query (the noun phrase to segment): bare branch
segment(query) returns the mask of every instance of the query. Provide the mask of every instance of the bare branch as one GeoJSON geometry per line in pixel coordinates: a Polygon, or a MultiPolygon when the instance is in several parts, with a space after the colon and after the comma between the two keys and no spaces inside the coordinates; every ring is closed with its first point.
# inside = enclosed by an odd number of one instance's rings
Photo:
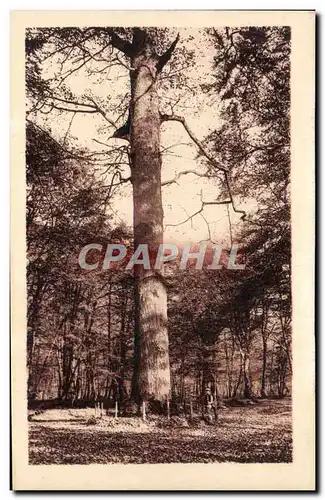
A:
{"type": "MultiPolygon", "coordinates": [[[[54,95],[48,95],[47,98],[50,99],[54,100],[67,104],[72,104],[70,105],[89,107],[95,109],[95,108],[92,104],[84,103],[74,100],[65,99],[58,97],[54,95]]],[[[72,111],[74,111],[73,109],[72,111]]]]}
{"type": "MultiPolygon", "coordinates": [[[[211,241],[212,240],[211,235],[210,227],[209,223],[201,211],[200,216],[202,217],[206,224],[207,228],[209,241],[211,241]]],[[[227,208],[228,210],[228,206],[227,204],[227,208]]]]}
{"type": "Polygon", "coordinates": [[[187,124],[185,118],[177,115],[171,115],[161,114],[161,121],[176,121],[182,124],[189,136],[197,146],[201,152],[217,170],[223,172],[227,189],[229,194],[230,199],[229,203],[231,203],[233,208],[234,212],[242,214],[241,219],[245,220],[246,216],[246,212],[244,210],[240,210],[236,208],[232,194],[227,169],[221,166],[208,152],[203,145],[191,130],[187,124]]]}
{"type": "Polygon", "coordinates": [[[116,129],[117,129],[117,127],[115,123],[111,118],[107,117],[106,113],[104,112],[94,100],[93,98],[89,97],[88,98],[93,104],[98,113],[102,115],[105,120],[116,129]]]}
{"type": "MultiPolygon", "coordinates": [[[[73,109],[62,107],[52,104],[51,105],[51,110],[54,109],[61,111],[70,112],[74,113],[93,114],[99,112],[95,109],[73,109]]],[[[48,114],[47,111],[46,114],[48,114]]]]}
{"type": "Polygon", "coordinates": [[[159,57],[156,67],[158,73],[162,71],[163,68],[167,63],[170,59],[178,42],[179,38],[179,33],[176,38],[171,45],[166,51],[166,52],[159,57]]]}
{"type": "Polygon", "coordinates": [[[228,192],[231,202],[234,212],[242,214],[241,218],[243,221],[245,220],[247,215],[246,212],[246,211],[238,209],[236,207],[234,203],[234,199],[233,198],[231,189],[227,172],[225,172],[225,180],[228,192]]]}
{"type": "Polygon", "coordinates": [[[94,138],[93,141],[97,143],[106,147],[111,148],[111,146],[99,140],[94,138]]]}
{"type": "Polygon", "coordinates": [[[227,172],[227,170],[218,163],[206,150],[203,145],[191,130],[186,122],[185,118],[177,115],[171,115],[161,114],[161,122],[168,121],[175,121],[181,123],[189,136],[197,146],[202,153],[210,162],[215,168],[223,172],[227,172]]]}
{"type": "Polygon", "coordinates": [[[70,120],[67,131],[66,131],[63,142],[63,146],[65,146],[67,139],[68,136],[70,132],[73,121],[76,115],[76,113],[73,113],[73,114],[70,120]]]}
{"type": "Polygon", "coordinates": [[[167,186],[177,182],[182,175],[192,174],[198,176],[198,177],[209,178],[213,178],[218,177],[218,175],[208,174],[202,174],[197,172],[193,170],[186,170],[178,173],[174,178],[167,181],[162,182],[161,185],[163,186],[167,186]]]}
{"type": "Polygon", "coordinates": [[[205,206],[212,205],[228,205],[232,203],[231,200],[219,201],[215,201],[207,202],[202,199],[202,191],[201,193],[201,208],[193,214],[188,217],[188,218],[181,222],[176,224],[168,224],[164,227],[176,227],[182,225],[191,220],[196,216],[200,214],[201,215],[203,211],[205,206]]]}
{"type": "MultiPolygon", "coordinates": [[[[112,182],[109,187],[111,188],[112,187],[119,186],[126,183],[131,182],[132,182],[132,180],[131,176],[127,177],[128,178],[123,178],[120,172],[118,171],[119,172],[115,172],[114,177],[117,173],[119,177],[119,181],[115,183],[112,182]]],[[[105,187],[107,187],[106,185],[105,187]]]]}
{"type": "Polygon", "coordinates": [[[67,71],[61,78],[57,86],[58,87],[60,87],[64,81],[74,73],[83,67],[92,59],[94,59],[94,56],[98,55],[104,51],[111,44],[106,44],[105,46],[98,50],[95,54],[91,55],[87,58],[88,57],[83,58],[81,64],[72,69],[67,71]]]}
{"type": "Polygon", "coordinates": [[[106,121],[112,126],[116,129],[118,128],[115,123],[112,119],[107,116],[103,109],[99,107],[99,106],[94,100],[94,99],[88,96],[87,99],[89,99],[90,103],[84,103],[77,101],[60,98],[56,96],[48,96],[49,101],[51,99],[56,101],[75,106],[74,108],[70,108],[56,105],[51,102],[51,111],[53,108],[62,111],[77,113],[97,113],[101,114],[106,121]]]}
{"type": "Polygon", "coordinates": [[[123,184],[131,181],[131,177],[125,178],[122,177],[121,172],[117,170],[113,175],[111,181],[110,185],[108,187],[108,192],[103,203],[105,206],[113,193],[113,188],[119,186],[123,184]],[[119,182],[116,183],[114,182],[116,177],[119,177],[119,182]]]}

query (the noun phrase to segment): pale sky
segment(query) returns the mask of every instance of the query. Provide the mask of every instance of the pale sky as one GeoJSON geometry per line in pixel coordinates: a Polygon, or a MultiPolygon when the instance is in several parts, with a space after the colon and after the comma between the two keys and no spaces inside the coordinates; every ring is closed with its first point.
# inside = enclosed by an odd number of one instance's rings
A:
{"type": "MultiPolygon", "coordinates": [[[[204,202],[217,200],[218,190],[216,182],[212,179],[205,179],[189,174],[179,178],[178,183],[163,187],[163,199],[165,234],[165,241],[182,242],[198,242],[209,238],[207,226],[208,221],[212,241],[229,240],[229,224],[226,205],[204,207],[203,217],[199,214],[192,220],[176,227],[169,226],[169,224],[179,224],[201,208],[201,191],[204,202]]],[[[211,131],[217,128],[220,124],[217,98],[212,102],[201,93],[199,85],[210,77],[211,62],[214,52],[208,45],[202,34],[198,30],[180,29],[180,43],[195,51],[195,63],[193,68],[183,69],[191,79],[194,91],[194,95],[181,89],[176,89],[176,94],[183,97],[175,110],[175,114],[183,115],[197,137],[200,141],[211,131]],[[194,40],[184,41],[190,34],[194,40]]],[[[76,97],[91,93],[96,100],[104,104],[109,100],[110,104],[118,103],[123,95],[129,91],[129,78],[127,69],[121,66],[116,66],[97,75],[90,75],[85,71],[86,67],[76,72],[64,82],[76,97]]],[[[199,161],[195,160],[197,149],[180,123],[174,122],[167,122],[162,125],[162,148],[168,148],[168,155],[163,155],[162,181],[173,179],[176,174],[184,170],[193,170],[205,173],[199,161]]],[[[125,140],[109,139],[114,129],[107,127],[108,123],[98,114],[83,114],[77,113],[72,121],[69,134],[76,138],[75,144],[96,151],[105,149],[97,144],[93,139],[99,139],[111,146],[125,144],[125,140]]],[[[132,185],[123,185],[116,196],[112,207],[118,221],[124,221],[132,227],[132,185]]],[[[72,114],[64,112],[60,113],[55,111],[45,117],[55,137],[63,137],[68,129],[72,114]]],[[[54,62],[44,68],[44,75],[48,77],[60,69],[54,62]]],[[[233,228],[241,220],[229,207],[233,228]]],[[[244,206],[236,200],[238,208],[251,208],[252,204],[244,206]]],[[[129,174],[127,167],[124,175],[126,178],[129,174]]],[[[107,176],[106,182],[109,183],[111,176],[107,176]]],[[[171,112],[167,107],[166,112],[171,112]]]]}

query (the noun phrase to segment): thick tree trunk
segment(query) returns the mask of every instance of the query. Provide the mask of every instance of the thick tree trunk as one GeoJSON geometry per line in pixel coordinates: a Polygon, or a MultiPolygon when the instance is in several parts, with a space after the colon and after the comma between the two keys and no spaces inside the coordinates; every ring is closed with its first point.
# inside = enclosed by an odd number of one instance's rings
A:
{"type": "MultiPolygon", "coordinates": [[[[134,243],[136,248],[141,244],[147,244],[150,256],[153,262],[159,245],[163,240],[163,216],[161,186],[160,125],[160,118],[156,85],[157,69],[157,59],[150,41],[146,36],[141,40],[142,50],[132,57],[131,84],[131,166],[134,208],[134,243]]],[[[134,267],[135,279],[135,370],[133,382],[133,395],[138,401],[152,399],[163,402],[170,391],[170,377],[167,323],[167,296],[163,276],[163,270],[145,269],[141,264],[134,267]]],[[[138,36],[143,36],[143,31],[139,30],[138,36]]]]}

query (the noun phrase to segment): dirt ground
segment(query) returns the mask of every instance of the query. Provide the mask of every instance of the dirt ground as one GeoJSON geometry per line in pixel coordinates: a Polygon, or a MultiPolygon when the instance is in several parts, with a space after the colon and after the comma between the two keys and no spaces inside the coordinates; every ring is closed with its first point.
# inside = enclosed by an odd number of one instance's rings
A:
{"type": "Polygon", "coordinates": [[[286,398],[282,400],[263,400],[258,403],[241,407],[227,407],[219,411],[218,425],[206,425],[199,421],[190,426],[184,418],[173,418],[169,422],[165,417],[149,418],[145,423],[139,418],[116,418],[106,415],[93,422],[94,409],[48,410],[39,415],[34,415],[29,423],[29,459],[31,464],[92,464],[129,463],[171,463],[226,462],[259,463],[292,462],[291,400],[286,398]]]}

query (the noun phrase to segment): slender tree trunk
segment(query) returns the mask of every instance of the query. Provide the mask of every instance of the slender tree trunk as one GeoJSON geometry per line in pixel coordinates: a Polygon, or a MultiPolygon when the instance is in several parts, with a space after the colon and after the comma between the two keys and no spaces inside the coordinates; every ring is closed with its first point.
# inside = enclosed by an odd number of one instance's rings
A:
{"type": "Polygon", "coordinates": [[[269,394],[272,396],[274,392],[273,390],[274,376],[274,351],[275,347],[273,343],[273,345],[271,355],[271,359],[269,375],[269,394]]]}
{"type": "Polygon", "coordinates": [[[237,395],[238,391],[241,384],[242,378],[242,363],[240,363],[240,367],[238,375],[236,384],[234,386],[232,396],[234,399],[237,395]]]}
{"type": "Polygon", "coordinates": [[[267,359],[267,344],[266,333],[264,332],[263,331],[262,336],[263,353],[262,356],[262,366],[261,387],[261,397],[266,397],[266,379],[267,359]]]}
{"type": "MultiPolygon", "coordinates": [[[[156,86],[157,70],[157,56],[155,55],[152,41],[139,29],[134,32],[134,44],[143,47],[132,56],[131,85],[131,169],[133,189],[134,215],[134,237],[135,249],[141,244],[147,244],[152,266],[159,246],[163,241],[163,216],[161,186],[160,125],[159,104],[156,86]]],[[[170,391],[170,377],[167,324],[167,296],[162,270],[146,269],[141,265],[136,265],[134,269],[135,277],[135,368],[133,394],[137,399],[146,400],[150,398],[161,402],[165,401],[170,391]]]]}
{"type": "Polygon", "coordinates": [[[124,377],[125,379],[126,359],[126,353],[127,349],[126,340],[126,318],[127,300],[127,296],[123,290],[121,310],[121,317],[120,340],[120,375],[118,383],[119,389],[119,398],[120,404],[123,404],[126,396],[125,384],[124,377]]]}
{"type": "Polygon", "coordinates": [[[231,383],[230,376],[229,359],[228,348],[227,343],[226,334],[224,334],[224,338],[223,342],[225,357],[225,369],[226,383],[226,387],[227,397],[231,397],[231,383]]]}
{"type": "Polygon", "coordinates": [[[213,358],[213,367],[214,365],[213,372],[213,382],[212,382],[214,401],[216,402],[219,397],[219,393],[218,384],[219,380],[218,365],[218,351],[217,353],[218,348],[218,344],[216,342],[215,347],[212,354],[213,358]]]}
{"type": "Polygon", "coordinates": [[[244,398],[251,398],[252,396],[252,392],[250,376],[250,357],[248,349],[241,353],[242,357],[242,370],[244,382],[244,398]]]}

